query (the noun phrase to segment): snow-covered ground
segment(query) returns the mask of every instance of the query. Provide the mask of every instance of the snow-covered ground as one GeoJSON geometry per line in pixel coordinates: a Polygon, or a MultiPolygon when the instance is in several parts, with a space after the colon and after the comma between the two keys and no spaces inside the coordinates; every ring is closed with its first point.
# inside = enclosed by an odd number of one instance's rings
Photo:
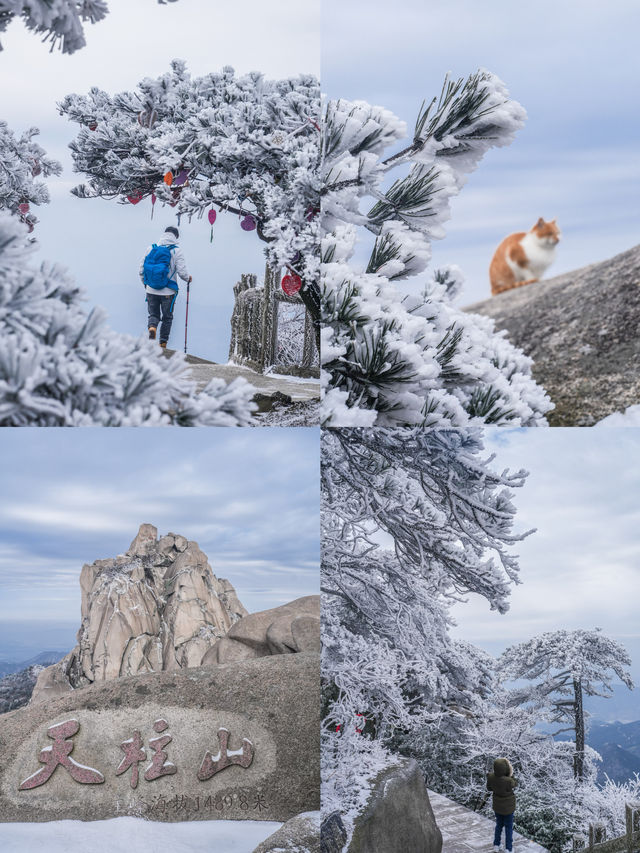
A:
{"type": "Polygon", "coordinates": [[[258,844],[280,828],[281,823],[262,821],[196,821],[173,823],[148,821],[132,817],[121,817],[108,820],[87,822],[70,820],[40,823],[0,823],[0,850],[4,853],[27,853],[38,848],[49,853],[111,853],[128,850],[138,853],[158,853],[169,850],[173,853],[211,853],[215,850],[221,853],[251,853],[258,844]]]}
{"type": "Polygon", "coordinates": [[[629,407],[623,412],[616,412],[604,418],[595,425],[598,427],[602,426],[607,427],[636,427],[640,426],[640,405],[636,404],[629,407]]]}

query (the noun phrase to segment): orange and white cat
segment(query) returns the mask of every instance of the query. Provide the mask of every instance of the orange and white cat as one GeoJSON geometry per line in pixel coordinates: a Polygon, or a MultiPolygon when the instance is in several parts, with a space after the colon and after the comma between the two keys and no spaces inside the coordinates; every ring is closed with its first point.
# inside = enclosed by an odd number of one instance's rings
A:
{"type": "Polygon", "coordinates": [[[546,223],[542,216],[529,231],[511,234],[500,243],[491,262],[489,272],[492,295],[538,281],[555,258],[555,250],[561,235],[555,219],[546,223]]]}

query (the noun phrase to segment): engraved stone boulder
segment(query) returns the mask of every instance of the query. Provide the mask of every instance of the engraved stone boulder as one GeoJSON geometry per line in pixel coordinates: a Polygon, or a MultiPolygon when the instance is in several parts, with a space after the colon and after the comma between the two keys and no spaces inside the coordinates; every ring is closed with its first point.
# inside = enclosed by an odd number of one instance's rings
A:
{"type": "Polygon", "coordinates": [[[319,655],[297,653],[204,668],[146,674],[101,682],[45,703],[34,704],[0,716],[0,811],[3,821],[92,820],[131,815],[166,821],[225,819],[288,820],[299,813],[319,810],[319,655]]]}
{"type": "Polygon", "coordinates": [[[202,660],[202,665],[206,666],[273,655],[320,651],[320,597],[316,595],[303,597],[281,606],[251,614],[236,622],[226,635],[208,650],[202,660]]]}
{"type": "Polygon", "coordinates": [[[215,577],[205,555],[195,543],[171,532],[158,540],[158,530],[151,524],[142,524],[126,554],[84,565],[80,576],[82,624],[78,632],[78,645],[60,662],[42,672],[34,689],[32,701],[41,701],[75,688],[128,675],[199,666],[206,652],[246,613],[229,581],[215,577]]]}

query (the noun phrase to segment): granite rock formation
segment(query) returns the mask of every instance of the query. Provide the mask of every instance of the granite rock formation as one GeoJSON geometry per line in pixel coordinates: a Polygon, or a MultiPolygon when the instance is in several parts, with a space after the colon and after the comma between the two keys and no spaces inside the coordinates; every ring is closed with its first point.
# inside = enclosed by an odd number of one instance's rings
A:
{"type": "Polygon", "coordinates": [[[320,653],[320,597],[315,595],[300,598],[281,606],[251,614],[236,622],[224,636],[207,651],[202,660],[202,666],[208,666],[273,655],[306,652],[320,653]]]}
{"type": "Polygon", "coordinates": [[[32,701],[40,701],[64,694],[75,688],[130,675],[199,666],[206,653],[247,613],[228,580],[216,578],[204,554],[195,542],[172,532],[159,539],[157,530],[152,524],[142,524],[126,554],[84,565],[80,576],[82,623],[77,636],[77,645],[63,660],[41,672],[34,689],[32,701]]]}
{"type": "Polygon", "coordinates": [[[493,317],[497,330],[506,329],[509,340],[534,359],[533,376],[546,389],[556,407],[547,417],[551,426],[591,426],[608,415],[640,402],[640,245],[606,261],[507,292],[467,307],[467,311],[493,317]]]}
{"type": "Polygon", "coordinates": [[[418,765],[413,759],[402,759],[400,763],[380,772],[374,782],[367,804],[355,821],[351,840],[346,853],[379,853],[383,850],[387,853],[404,853],[408,851],[420,851],[424,853],[442,853],[442,834],[436,823],[426,787],[418,765]]]}

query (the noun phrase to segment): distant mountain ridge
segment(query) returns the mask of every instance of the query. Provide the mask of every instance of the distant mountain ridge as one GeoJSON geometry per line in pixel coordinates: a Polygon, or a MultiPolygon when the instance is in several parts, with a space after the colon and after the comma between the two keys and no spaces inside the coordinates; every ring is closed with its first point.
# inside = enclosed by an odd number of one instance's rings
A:
{"type": "Polygon", "coordinates": [[[48,650],[36,655],[28,660],[21,663],[11,663],[1,662],[0,667],[12,667],[11,671],[0,678],[0,714],[22,707],[30,701],[37,678],[44,668],[58,661],[64,652],[48,650]]]}
{"type": "Polygon", "coordinates": [[[47,666],[56,662],[66,655],[69,650],[46,650],[24,661],[16,662],[0,661],[0,679],[4,678],[5,676],[20,672],[32,666],[38,665],[47,666]]]}
{"type": "Polygon", "coordinates": [[[599,770],[598,777],[598,782],[604,782],[605,773],[612,781],[624,782],[633,777],[636,773],[640,774],[640,721],[625,723],[605,723],[593,719],[590,724],[587,739],[588,745],[597,750],[602,757],[602,763],[599,770]]]}

